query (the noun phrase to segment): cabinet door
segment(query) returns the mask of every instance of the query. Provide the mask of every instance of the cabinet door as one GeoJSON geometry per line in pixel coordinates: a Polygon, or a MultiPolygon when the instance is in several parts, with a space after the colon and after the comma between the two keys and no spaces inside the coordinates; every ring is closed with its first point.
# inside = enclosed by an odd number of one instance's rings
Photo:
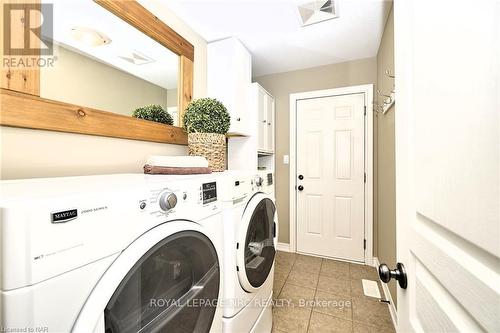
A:
{"type": "Polygon", "coordinates": [[[231,119],[234,123],[238,133],[245,135],[248,135],[250,125],[249,108],[249,99],[251,76],[251,57],[247,50],[242,45],[238,43],[235,49],[235,65],[233,70],[235,83],[234,81],[234,119],[231,119]]]}
{"type": "Polygon", "coordinates": [[[257,109],[258,115],[258,151],[266,151],[267,145],[266,139],[267,131],[267,102],[267,94],[263,90],[259,88],[257,93],[258,97],[258,111],[257,109]]]}
{"type": "Polygon", "coordinates": [[[231,125],[230,132],[234,131],[235,117],[237,117],[235,110],[234,99],[235,87],[234,80],[232,75],[234,66],[234,59],[231,44],[231,40],[224,40],[219,42],[209,43],[207,47],[207,95],[220,101],[227,109],[231,118],[231,125]]]}
{"type": "Polygon", "coordinates": [[[266,132],[266,150],[269,152],[274,152],[274,144],[275,114],[274,110],[275,104],[274,98],[268,95],[265,96],[267,96],[266,111],[267,115],[266,118],[267,122],[266,127],[267,125],[266,132]]]}
{"type": "Polygon", "coordinates": [[[237,39],[230,38],[208,44],[207,51],[207,91],[209,96],[218,99],[226,106],[231,117],[231,124],[229,132],[234,134],[249,135],[250,123],[249,110],[247,110],[249,103],[249,87],[251,80],[251,55],[237,39]]]}

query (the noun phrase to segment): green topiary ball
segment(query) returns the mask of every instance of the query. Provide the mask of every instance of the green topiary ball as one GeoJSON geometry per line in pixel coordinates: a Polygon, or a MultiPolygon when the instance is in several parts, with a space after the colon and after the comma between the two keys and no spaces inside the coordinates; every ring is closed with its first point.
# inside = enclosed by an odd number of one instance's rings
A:
{"type": "Polygon", "coordinates": [[[143,107],[137,108],[132,114],[133,117],[146,120],[157,122],[170,125],[173,125],[173,119],[171,115],[159,105],[152,104],[143,107]]]}
{"type": "Polygon", "coordinates": [[[228,132],[230,125],[230,116],[226,108],[222,103],[215,99],[209,98],[202,98],[191,101],[186,109],[184,116],[184,127],[188,133],[212,133],[225,134],[228,132]]]}

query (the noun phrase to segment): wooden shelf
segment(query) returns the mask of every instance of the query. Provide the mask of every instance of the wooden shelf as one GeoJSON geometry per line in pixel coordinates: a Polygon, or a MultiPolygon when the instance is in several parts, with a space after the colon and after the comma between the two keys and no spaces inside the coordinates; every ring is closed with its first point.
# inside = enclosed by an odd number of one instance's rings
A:
{"type": "Polygon", "coordinates": [[[0,89],[0,125],[7,126],[47,130],[129,139],[183,145],[187,145],[187,134],[182,128],[139,119],[127,116],[47,99],[32,95],[12,91],[5,89],[0,89]]]}

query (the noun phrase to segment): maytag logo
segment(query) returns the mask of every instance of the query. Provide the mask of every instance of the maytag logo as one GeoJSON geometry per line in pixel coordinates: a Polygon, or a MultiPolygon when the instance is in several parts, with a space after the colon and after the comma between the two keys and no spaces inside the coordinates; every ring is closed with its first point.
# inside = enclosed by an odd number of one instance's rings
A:
{"type": "Polygon", "coordinates": [[[73,210],[68,210],[59,212],[55,212],[51,214],[52,216],[52,223],[63,223],[76,219],[78,215],[78,213],[77,209],[71,209],[73,210]]]}

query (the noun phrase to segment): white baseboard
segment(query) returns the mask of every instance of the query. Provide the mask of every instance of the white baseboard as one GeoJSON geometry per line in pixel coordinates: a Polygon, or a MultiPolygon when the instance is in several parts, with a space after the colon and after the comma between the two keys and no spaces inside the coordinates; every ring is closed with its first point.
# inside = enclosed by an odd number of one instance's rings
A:
{"type": "MultiPolygon", "coordinates": [[[[389,307],[389,309],[394,326],[397,332],[397,311],[394,304],[390,291],[387,284],[380,281],[381,283],[385,299],[389,301],[390,302],[389,307]]],[[[378,267],[380,264],[378,257],[373,257],[373,262],[374,266],[378,269],[378,267]]]]}
{"type": "Polygon", "coordinates": [[[278,242],[277,245],[277,250],[280,251],[286,252],[290,252],[290,244],[286,243],[282,243],[278,242]]]}

